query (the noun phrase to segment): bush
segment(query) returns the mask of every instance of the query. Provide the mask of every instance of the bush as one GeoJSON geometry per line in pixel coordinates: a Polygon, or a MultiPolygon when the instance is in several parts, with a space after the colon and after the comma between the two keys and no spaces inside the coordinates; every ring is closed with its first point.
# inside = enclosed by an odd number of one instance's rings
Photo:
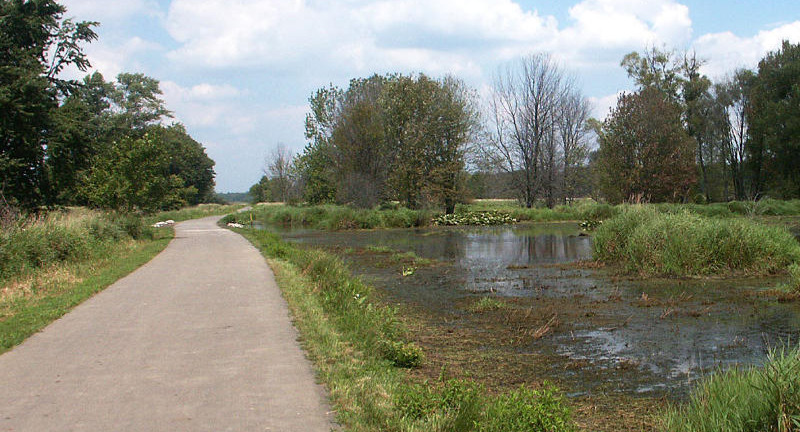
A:
{"type": "Polygon", "coordinates": [[[436,418],[440,425],[436,430],[457,431],[474,431],[483,419],[483,406],[487,400],[486,391],[481,385],[472,381],[453,379],[432,384],[427,383],[421,384],[406,385],[397,393],[398,397],[395,405],[403,418],[415,420],[431,420],[436,418]]]}
{"type": "Polygon", "coordinates": [[[796,431],[800,426],[800,352],[796,349],[791,350],[779,349],[771,352],[765,365],[761,368],[733,369],[723,372],[718,372],[704,379],[691,394],[690,399],[685,405],[671,408],[662,415],[662,430],[673,432],[730,431],[755,432],[771,431],[780,432],[796,431]]]}

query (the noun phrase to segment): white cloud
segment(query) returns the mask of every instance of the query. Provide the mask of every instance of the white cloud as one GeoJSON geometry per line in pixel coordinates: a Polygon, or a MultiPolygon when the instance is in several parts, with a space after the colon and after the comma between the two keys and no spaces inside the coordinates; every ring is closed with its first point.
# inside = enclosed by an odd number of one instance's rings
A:
{"type": "MultiPolygon", "coordinates": [[[[158,51],[163,49],[159,44],[147,41],[135,35],[116,47],[100,43],[95,43],[84,46],[84,51],[92,64],[88,73],[99,71],[107,81],[113,80],[120,72],[137,72],[142,69],[138,59],[144,58],[148,53],[158,51]]],[[[61,77],[67,79],[80,79],[88,72],[82,72],[73,66],[69,66],[61,73],[61,77]]]]}
{"type": "Polygon", "coordinates": [[[599,97],[590,97],[588,98],[592,105],[592,117],[601,120],[605,119],[609,115],[611,110],[615,108],[620,95],[624,92],[616,92],[616,93],[599,97]]]}
{"type": "Polygon", "coordinates": [[[204,83],[188,87],[182,86],[172,81],[165,81],[160,84],[168,108],[173,111],[178,120],[191,127],[208,127],[227,123],[229,130],[249,132],[253,126],[241,127],[248,122],[241,120],[246,117],[241,109],[237,109],[236,98],[242,94],[240,90],[228,84],[220,85],[215,85],[204,83]]]}
{"type": "Polygon", "coordinates": [[[360,0],[336,0],[322,3],[299,0],[281,2],[208,0],[173,0],[166,21],[167,30],[181,46],[169,54],[172,59],[186,64],[225,68],[252,66],[283,69],[300,64],[312,68],[322,65],[330,69],[358,70],[366,73],[388,69],[480,73],[479,63],[497,62],[534,51],[561,51],[578,54],[596,50],[598,46],[614,50],[615,62],[619,52],[638,49],[650,43],[685,44],[691,36],[691,23],[687,7],[672,0],[643,3],[635,0],[585,0],[570,9],[571,22],[561,31],[555,18],[524,10],[512,0],[387,0],[376,2],[360,0]]]}
{"type": "Polygon", "coordinates": [[[156,2],[152,0],[97,1],[95,0],[61,0],[59,3],[63,4],[67,9],[66,17],[74,17],[80,21],[99,21],[102,23],[120,20],[138,14],[156,14],[159,8],[156,2]]]}
{"type": "Polygon", "coordinates": [[[760,60],[767,52],[779,49],[783,40],[788,40],[793,43],[800,43],[800,20],[791,23],[785,24],[770,30],[761,31],[751,37],[741,37],[729,32],[716,33],[703,35],[696,40],[693,45],[700,58],[707,59],[708,63],[703,67],[703,72],[713,78],[719,78],[738,68],[755,68],[760,60]]]}
{"type": "Polygon", "coordinates": [[[568,9],[572,23],[560,33],[558,43],[559,51],[572,53],[572,60],[579,64],[596,64],[598,60],[618,62],[622,54],[651,45],[663,45],[678,46],[685,45],[690,39],[692,30],[688,7],[671,0],[660,0],[644,2],[636,0],[586,0],[568,9]]]}

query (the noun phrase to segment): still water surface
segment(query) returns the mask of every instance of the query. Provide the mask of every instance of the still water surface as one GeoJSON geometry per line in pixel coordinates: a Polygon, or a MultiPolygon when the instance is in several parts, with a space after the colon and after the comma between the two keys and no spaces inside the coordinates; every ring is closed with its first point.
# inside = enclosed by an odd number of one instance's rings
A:
{"type": "Polygon", "coordinates": [[[300,230],[285,230],[280,233],[289,241],[334,249],[344,255],[354,272],[395,298],[435,312],[467,316],[468,312],[463,306],[465,299],[494,296],[528,299],[532,307],[555,308],[561,323],[556,331],[519,348],[520,353],[548,354],[552,360],[551,374],[569,386],[577,394],[607,391],[684,395],[693,381],[720,366],[760,364],[769,348],[796,342],[800,333],[800,307],[794,303],[779,303],[774,299],[753,294],[780,282],[774,279],[700,280],[638,280],[613,276],[607,271],[566,264],[592,259],[591,237],[579,236],[579,227],[574,222],[497,227],[327,232],[300,230]],[[413,275],[403,278],[396,269],[365,258],[369,251],[388,250],[399,252],[414,252],[417,256],[438,261],[438,265],[417,268],[413,275]]]}

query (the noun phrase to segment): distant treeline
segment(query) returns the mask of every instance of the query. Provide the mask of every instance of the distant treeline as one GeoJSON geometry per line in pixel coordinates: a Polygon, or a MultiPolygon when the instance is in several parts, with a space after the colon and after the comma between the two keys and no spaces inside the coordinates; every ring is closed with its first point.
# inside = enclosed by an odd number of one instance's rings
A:
{"type": "Polygon", "coordinates": [[[5,208],[35,209],[45,206],[81,205],[125,211],[148,212],[214,200],[214,163],[206,154],[202,145],[193,139],[180,124],[165,125],[165,120],[171,116],[162,99],[158,81],[139,73],[121,73],[114,82],[108,82],[97,72],[80,81],[61,79],[60,72],[73,65],[83,72],[91,66],[81,46],[96,39],[95,22],[76,22],[62,18],[67,9],[53,0],[0,0],[0,144],[0,204],[5,208]]]}
{"type": "Polygon", "coordinates": [[[591,107],[572,76],[546,54],[530,55],[500,68],[489,99],[481,105],[474,92],[453,76],[435,80],[423,74],[376,76],[352,80],[347,90],[332,86],[316,91],[309,100],[311,108],[306,120],[307,146],[300,155],[291,155],[280,145],[265,168],[265,176],[249,190],[253,200],[351,204],[360,208],[395,199],[410,208],[439,206],[450,213],[454,203],[471,198],[515,198],[528,208],[538,203],[551,207],[585,195],[609,202],[706,202],[773,198],[792,199],[800,196],[800,44],[783,43],[781,48],[764,56],[756,70],[738,70],[716,83],[700,72],[704,61],[694,54],[654,48],[626,55],[620,63],[637,85],[635,91],[621,95],[608,117],[602,121],[588,117],[591,107]]]}

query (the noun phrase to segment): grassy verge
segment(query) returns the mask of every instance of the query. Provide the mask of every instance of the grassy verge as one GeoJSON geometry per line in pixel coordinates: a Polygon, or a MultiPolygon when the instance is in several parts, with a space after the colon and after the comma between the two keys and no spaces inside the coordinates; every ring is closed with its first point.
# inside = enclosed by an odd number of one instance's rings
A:
{"type": "Polygon", "coordinates": [[[273,234],[260,230],[239,229],[240,233],[257,246],[268,259],[291,310],[306,350],[316,366],[319,376],[328,388],[340,423],[349,431],[535,431],[573,431],[570,409],[558,391],[548,385],[538,389],[522,388],[494,397],[485,389],[472,381],[442,377],[435,382],[411,382],[407,369],[424,361],[424,357],[399,317],[397,310],[382,303],[372,288],[353,278],[344,264],[333,256],[318,250],[302,249],[286,244],[273,234]]]}
{"type": "Polygon", "coordinates": [[[671,213],[664,213],[653,207],[631,206],[615,217],[605,221],[595,232],[593,245],[595,257],[602,261],[620,263],[629,271],[643,275],[686,276],[717,275],[740,273],[755,275],[765,275],[785,272],[789,265],[800,262],[800,245],[785,228],[768,226],[743,218],[710,218],[686,211],[671,213]]]}
{"type": "Polygon", "coordinates": [[[233,204],[229,205],[213,204],[201,204],[196,206],[188,207],[177,210],[161,212],[147,218],[146,221],[150,224],[159,221],[173,220],[177,222],[209,216],[230,214],[246,206],[243,204],[233,204]]]}
{"type": "Polygon", "coordinates": [[[74,209],[69,211],[52,213],[42,218],[20,220],[5,228],[0,236],[0,353],[8,350],[64,314],[81,302],[149,260],[164,248],[172,237],[172,229],[153,230],[138,217],[107,214],[81,209],[74,209]]]}
{"type": "Polygon", "coordinates": [[[725,431],[760,432],[764,431],[787,432],[800,430],[800,350],[772,350],[765,366],[758,368],[736,369],[710,375],[694,390],[687,404],[669,409],[663,416],[663,430],[671,432],[700,432],[725,431]]]}

